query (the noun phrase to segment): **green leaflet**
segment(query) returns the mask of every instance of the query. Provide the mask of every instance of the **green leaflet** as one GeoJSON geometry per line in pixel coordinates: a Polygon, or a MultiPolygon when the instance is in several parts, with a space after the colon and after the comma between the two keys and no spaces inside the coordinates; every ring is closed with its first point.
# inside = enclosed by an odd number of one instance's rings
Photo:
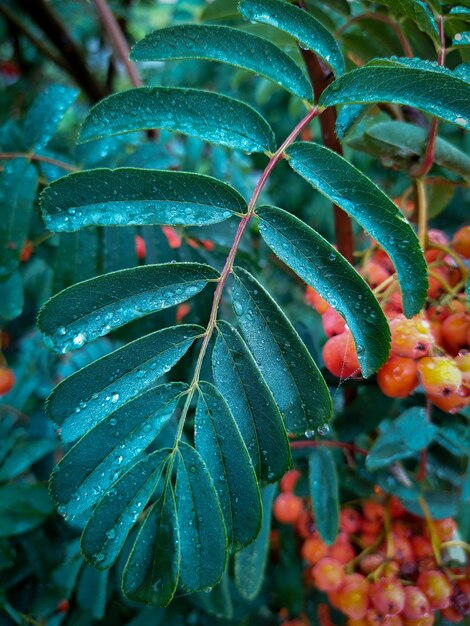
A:
{"type": "Polygon", "coordinates": [[[228,543],[236,551],[253,541],[260,529],[262,512],[259,491],[254,470],[247,450],[233,416],[224,399],[213,385],[201,381],[198,386],[199,392],[195,421],[195,442],[196,448],[206,465],[216,489],[225,521],[228,543]]]}
{"type": "Polygon", "coordinates": [[[343,54],[332,34],[316,19],[306,11],[283,0],[240,0],[239,11],[245,18],[273,26],[288,33],[297,39],[302,47],[310,49],[331,67],[336,75],[341,75],[345,70],[343,54]]]}
{"type": "Polygon", "coordinates": [[[19,316],[22,312],[24,304],[24,294],[23,279],[19,271],[15,271],[10,277],[0,283],[0,322],[6,322],[14,319],[19,316]]]}
{"type": "Polygon", "coordinates": [[[148,35],[133,47],[130,57],[135,61],[158,61],[176,59],[201,59],[224,62],[253,72],[269,79],[303,99],[311,101],[313,97],[311,85],[299,67],[292,58],[272,43],[260,37],[226,26],[183,24],[158,30],[148,35]]]}
{"type": "Polygon", "coordinates": [[[14,159],[6,162],[4,170],[0,177],[0,212],[2,217],[0,224],[0,280],[4,280],[14,272],[19,262],[19,257],[29,231],[31,217],[38,181],[37,169],[25,159],[14,159]]]}
{"type": "Polygon", "coordinates": [[[289,433],[312,436],[317,430],[321,431],[325,428],[331,417],[331,400],[327,386],[316,365],[300,338],[282,311],[262,286],[244,268],[236,267],[234,271],[235,279],[232,292],[233,307],[244,338],[269,388],[275,399],[289,433]]]}
{"type": "Polygon", "coordinates": [[[47,86],[36,99],[29,110],[24,123],[24,135],[27,147],[36,152],[42,150],[53,136],[58,126],[65,114],[67,110],[76,100],[80,92],[78,89],[56,84],[47,86]]]}
{"type": "Polygon", "coordinates": [[[399,460],[415,456],[432,442],[437,433],[436,427],[427,419],[424,409],[415,407],[406,411],[391,423],[386,425],[372,446],[366,459],[366,466],[373,471],[387,467],[392,463],[399,460]]]}
{"type": "Polygon", "coordinates": [[[316,189],[352,216],[384,249],[389,255],[397,271],[403,299],[404,314],[410,317],[418,313],[424,304],[428,288],[426,264],[415,233],[395,204],[368,178],[341,156],[322,146],[311,143],[296,143],[287,150],[290,166],[311,184],[316,189]]]}
{"type": "Polygon", "coordinates": [[[255,469],[261,480],[268,482],[279,480],[289,468],[291,455],[286,433],[279,410],[272,395],[267,386],[257,365],[243,340],[235,329],[226,322],[220,320],[217,324],[217,337],[212,356],[213,373],[215,384],[226,401],[231,412],[235,419],[255,469]]]}
{"type": "Polygon", "coordinates": [[[211,21],[235,19],[241,19],[237,9],[238,5],[238,0],[214,0],[209,4],[205,5],[200,17],[201,21],[211,21]]]}
{"type": "Polygon", "coordinates": [[[470,45],[470,31],[465,32],[457,33],[454,37],[452,43],[453,46],[458,47],[469,47],[470,45]]]}
{"type": "Polygon", "coordinates": [[[182,383],[170,383],[156,388],[123,405],[87,432],[67,453],[55,468],[50,480],[50,491],[62,515],[72,518],[90,509],[119,477],[124,468],[136,457],[147,448],[170,419],[174,412],[182,394],[188,387],[182,383]]]}
{"type": "Polygon", "coordinates": [[[261,589],[263,582],[267,561],[269,546],[269,538],[271,526],[271,515],[272,505],[276,489],[275,485],[269,485],[261,490],[262,506],[263,514],[261,530],[257,538],[249,545],[235,555],[235,581],[238,589],[243,597],[249,600],[254,599],[261,589]]]}
{"type": "Polygon", "coordinates": [[[52,392],[47,401],[46,409],[51,419],[61,427],[61,436],[64,442],[71,442],[84,434],[123,404],[148,389],[184,355],[197,337],[202,335],[204,328],[193,325],[180,325],[161,330],[134,341],[86,366],[60,383],[52,392]]]}
{"type": "Polygon", "coordinates": [[[363,119],[370,107],[367,105],[360,104],[358,105],[352,104],[343,106],[337,117],[335,128],[336,135],[340,141],[343,141],[349,132],[363,119]]]}
{"type": "Polygon", "coordinates": [[[425,32],[433,38],[439,40],[439,34],[435,19],[431,11],[425,2],[421,0],[379,0],[378,3],[386,6],[396,15],[406,17],[415,22],[419,29],[425,32]]]}
{"type": "Polygon", "coordinates": [[[46,486],[41,484],[17,483],[11,483],[0,487],[0,537],[11,537],[25,533],[30,531],[44,523],[45,519],[54,513],[54,507],[50,497],[46,486]]]}
{"type": "Polygon", "coordinates": [[[330,243],[299,219],[281,209],[266,206],[258,209],[257,214],[260,219],[260,230],[263,238],[277,256],[296,272],[301,278],[319,292],[345,319],[353,335],[363,376],[367,377],[379,369],[388,357],[390,345],[390,332],[388,323],[378,303],[367,284],[356,271],[333,247],[330,243]]]}
{"type": "Polygon", "coordinates": [[[325,448],[318,448],[311,451],[309,459],[309,486],[314,514],[315,526],[323,540],[329,545],[334,542],[338,533],[339,525],[339,503],[338,480],[335,463],[331,452],[325,448]]]}
{"type": "Polygon", "coordinates": [[[275,151],[275,138],[272,130],[264,118],[250,106],[236,99],[204,90],[181,88],[158,87],[138,88],[115,94],[105,99],[92,108],[81,129],[80,143],[133,131],[155,128],[167,129],[194,136],[206,141],[249,152],[275,151]]]}
{"type": "Polygon", "coordinates": [[[53,294],[69,286],[81,281],[94,277],[98,272],[98,248],[100,244],[98,237],[97,228],[69,233],[61,233],[58,246],[56,250],[53,269],[53,294]]]}
{"type": "MultiPolygon", "coordinates": [[[[375,124],[364,133],[364,140],[360,138],[349,143],[352,147],[370,152],[375,155],[389,156],[404,159],[414,155],[423,155],[425,150],[429,134],[425,129],[409,123],[397,121],[391,121],[375,124]]],[[[470,178],[470,158],[467,154],[455,147],[444,139],[437,137],[435,145],[434,162],[456,173],[465,178],[470,178]]]]}
{"type": "MultiPolygon", "coordinates": [[[[82,550],[88,561],[98,568],[108,568],[113,565],[124,545],[129,533],[154,493],[160,480],[165,464],[172,450],[166,449],[151,453],[135,464],[123,474],[101,498],[93,508],[93,512],[83,532],[81,543],[82,550]]],[[[133,581],[129,580],[129,588],[135,589],[138,574],[137,570],[133,570],[135,577],[133,581]]]]}
{"type": "Polygon", "coordinates": [[[149,605],[158,606],[167,606],[173,597],[176,590],[179,574],[180,557],[179,550],[179,532],[175,496],[171,483],[167,482],[164,487],[163,493],[150,510],[138,535],[126,565],[123,575],[123,592],[129,599],[149,605]]]}
{"type": "Polygon", "coordinates": [[[136,244],[135,240],[136,232],[136,227],[134,226],[123,228],[116,226],[107,226],[102,229],[102,243],[103,273],[114,272],[134,267],[139,263],[136,254],[136,244]]]}
{"type": "Polygon", "coordinates": [[[154,312],[179,304],[200,292],[209,282],[217,279],[218,273],[211,266],[195,263],[170,263],[166,264],[142,266],[96,277],[68,288],[48,301],[39,314],[38,323],[40,329],[45,335],[45,344],[57,352],[64,353],[79,347],[133,320],[154,312]],[[77,339],[78,346],[73,342],[77,339]]]}
{"type": "Polygon", "coordinates": [[[41,439],[33,439],[21,441],[15,444],[13,448],[3,461],[1,458],[0,475],[0,482],[6,482],[20,475],[46,455],[52,453],[55,449],[56,445],[54,440],[48,439],[41,439]]]}
{"type": "Polygon", "coordinates": [[[378,102],[388,102],[415,107],[451,123],[466,128],[470,128],[470,85],[450,71],[445,72],[428,62],[413,59],[406,62],[401,59],[397,60],[379,59],[359,69],[348,72],[333,82],[323,93],[319,100],[320,106],[331,106],[336,104],[378,102]]]}
{"type": "Polygon", "coordinates": [[[229,218],[235,213],[243,213],[247,207],[243,198],[234,188],[211,177],[197,174],[128,168],[120,168],[115,170],[97,169],[72,174],[56,181],[46,188],[41,197],[41,204],[46,227],[55,232],[80,230],[91,225],[110,226],[122,226],[152,224],[170,224],[197,225],[217,223],[229,218]]]}
{"type": "Polygon", "coordinates": [[[178,446],[178,459],[176,491],[181,558],[180,569],[180,583],[189,592],[209,590],[220,581],[226,568],[227,550],[227,539],[223,515],[214,485],[207,468],[198,452],[188,444],[180,442],[178,446]]]}

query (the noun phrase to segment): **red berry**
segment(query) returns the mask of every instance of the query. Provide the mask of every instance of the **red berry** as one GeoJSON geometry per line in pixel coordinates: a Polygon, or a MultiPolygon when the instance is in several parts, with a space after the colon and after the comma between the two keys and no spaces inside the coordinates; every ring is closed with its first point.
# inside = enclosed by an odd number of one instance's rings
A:
{"type": "Polygon", "coordinates": [[[439,357],[425,357],[421,359],[418,364],[418,371],[424,388],[427,394],[434,396],[443,397],[447,396],[454,392],[457,392],[462,382],[462,375],[454,360],[450,357],[443,356],[439,357]]]}
{"type": "Polygon", "coordinates": [[[295,469],[286,472],[282,478],[279,484],[280,490],[285,493],[289,493],[294,491],[296,485],[302,474],[299,470],[295,469]]]}
{"type": "Polygon", "coordinates": [[[355,557],[356,553],[354,548],[351,542],[347,538],[339,536],[338,538],[332,546],[330,546],[329,552],[329,556],[334,559],[335,559],[344,564],[348,563],[355,557]]]}
{"type": "Polygon", "coordinates": [[[70,610],[70,605],[69,600],[65,599],[61,599],[58,603],[56,607],[56,611],[60,613],[66,613],[70,610]]]}
{"type": "Polygon", "coordinates": [[[433,548],[431,542],[426,538],[418,535],[414,536],[410,539],[411,544],[416,560],[419,560],[428,557],[433,557],[433,548]]]}
{"type": "Polygon", "coordinates": [[[354,574],[346,577],[344,584],[337,595],[337,599],[340,610],[346,615],[351,618],[357,620],[364,618],[369,607],[369,584],[367,580],[358,574],[354,574]]]}
{"type": "Polygon", "coordinates": [[[384,615],[372,608],[367,611],[366,618],[366,623],[370,626],[402,626],[402,622],[401,618],[397,615],[384,615]]]}
{"type": "Polygon", "coordinates": [[[162,226],[162,230],[166,237],[170,248],[177,248],[181,247],[182,239],[180,235],[176,231],[173,227],[167,226],[162,226]]]}
{"type": "Polygon", "coordinates": [[[384,615],[397,615],[402,611],[405,603],[405,595],[403,586],[399,581],[391,578],[384,578],[371,585],[370,592],[370,598],[376,609],[384,615]]]}
{"type": "Polygon", "coordinates": [[[391,348],[393,353],[399,356],[417,359],[427,355],[434,341],[429,322],[422,316],[417,316],[411,319],[407,319],[403,315],[399,315],[390,321],[390,328],[392,336],[392,343],[391,348]]]}
{"type": "Polygon", "coordinates": [[[386,396],[394,398],[405,398],[409,396],[419,384],[416,362],[410,358],[392,355],[382,368],[377,372],[377,383],[380,389],[386,396]]]}
{"type": "Polygon", "coordinates": [[[135,235],[135,249],[137,258],[141,260],[145,258],[146,256],[146,243],[143,237],[139,235],[135,235]]]}
{"type": "Polygon", "coordinates": [[[470,326],[470,316],[463,312],[458,312],[450,315],[443,321],[441,328],[443,346],[450,355],[455,356],[464,348],[468,348],[467,337],[467,333],[470,326]]]}
{"type": "Polygon", "coordinates": [[[312,306],[321,316],[330,308],[328,303],[311,287],[307,286],[305,293],[305,298],[306,302],[312,306]]]}
{"type": "Polygon", "coordinates": [[[462,256],[466,258],[470,258],[470,225],[467,225],[460,228],[454,235],[452,241],[453,248],[457,252],[462,256]]]}
{"type": "Polygon", "coordinates": [[[34,250],[34,245],[32,241],[28,240],[26,240],[24,244],[19,257],[21,262],[27,262],[31,257],[34,250]]]}
{"type": "Polygon", "coordinates": [[[329,307],[323,315],[322,318],[322,323],[325,334],[329,337],[339,335],[345,331],[346,323],[344,319],[336,310],[331,307],[329,307]]]}
{"type": "Polygon", "coordinates": [[[0,397],[7,394],[13,387],[16,381],[16,376],[12,370],[4,366],[0,366],[0,397]]]}
{"type": "Polygon", "coordinates": [[[431,611],[430,606],[427,598],[421,589],[415,586],[404,587],[405,597],[403,612],[404,617],[411,619],[417,619],[426,615],[431,611]]]}
{"type": "Polygon", "coordinates": [[[441,541],[449,541],[453,538],[454,534],[457,530],[457,524],[454,519],[450,518],[445,518],[440,520],[436,520],[433,522],[436,532],[438,536],[441,541]]]}
{"type": "Polygon", "coordinates": [[[379,523],[381,526],[385,517],[385,510],[384,506],[380,503],[374,500],[368,500],[362,505],[363,514],[366,519],[371,522],[379,523]]]}
{"type": "Polygon", "coordinates": [[[325,557],[316,564],[313,569],[313,575],[316,587],[320,590],[326,592],[334,591],[338,589],[342,586],[345,579],[344,565],[337,560],[327,557],[325,557]]]}
{"type": "Polygon", "coordinates": [[[447,621],[453,623],[460,623],[464,622],[465,617],[459,611],[452,607],[447,608],[442,610],[440,615],[447,621]]]}
{"type": "Polygon", "coordinates": [[[447,608],[450,604],[450,600],[453,590],[450,582],[446,576],[441,572],[437,570],[422,571],[418,578],[417,583],[418,587],[422,590],[427,597],[432,608],[437,609],[442,609],[447,608]]]}
{"type": "Polygon", "coordinates": [[[470,351],[468,352],[463,352],[455,357],[455,362],[457,366],[461,372],[462,376],[462,381],[465,385],[470,386],[470,351]]]}
{"type": "Polygon", "coordinates": [[[400,518],[406,513],[406,509],[398,498],[393,495],[388,502],[388,506],[390,515],[393,520],[400,518]]]}
{"type": "Polygon", "coordinates": [[[340,530],[348,534],[354,534],[359,530],[361,521],[361,517],[358,511],[349,507],[346,507],[340,510],[340,520],[339,522],[340,530]]]}
{"type": "Polygon", "coordinates": [[[324,345],[322,353],[324,362],[327,369],[335,376],[339,378],[347,378],[360,372],[360,367],[355,347],[354,341],[350,332],[346,329],[342,334],[331,337],[324,345]]]}
{"type": "Polygon", "coordinates": [[[377,286],[381,284],[388,279],[391,273],[383,264],[373,260],[370,260],[367,264],[364,269],[364,276],[369,284],[373,286],[377,286]]]}
{"type": "Polygon", "coordinates": [[[462,385],[456,392],[450,392],[443,396],[435,396],[431,394],[427,396],[430,401],[443,411],[450,413],[456,413],[460,411],[470,404],[470,387],[462,385]]]}
{"type": "Polygon", "coordinates": [[[301,555],[303,559],[307,561],[312,565],[316,565],[317,563],[328,555],[328,547],[318,535],[309,538],[303,543],[301,551],[301,555]]]}
{"type": "Polygon", "coordinates": [[[299,518],[303,510],[303,500],[291,493],[281,493],[276,498],[273,505],[273,515],[278,522],[286,524],[294,524],[299,518]]]}

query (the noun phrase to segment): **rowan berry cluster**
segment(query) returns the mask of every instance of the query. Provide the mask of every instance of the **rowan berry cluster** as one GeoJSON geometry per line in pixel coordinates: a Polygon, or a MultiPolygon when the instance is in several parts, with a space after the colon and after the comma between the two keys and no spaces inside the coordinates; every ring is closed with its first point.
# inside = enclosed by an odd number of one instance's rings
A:
{"type": "MultiPolygon", "coordinates": [[[[428,234],[428,243],[425,253],[429,275],[429,287],[426,306],[423,312],[411,319],[406,319],[403,313],[401,298],[391,261],[387,254],[374,243],[365,253],[361,272],[373,290],[389,320],[392,339],[390,358],[377,374],[377,384],[385,395],[395,398],[405,398],[421,384],[429,400],[443,411],[455,412],[470,404],[470,314],[466,304],[465,283],[468,272],[466,263],[470,256],[470,226],[465,226],[456,232],[450,243],[443,231],[431,230],[428,234]]],[[[328,338],[323,348],[323,357],[326,368],[335,376],[343,379],[360,376],[360,367],[353,338],[342,316],[325,302],[314,290],[308,286],[305,299],[321,314],[324,331],[328,338]]]]}
{"type": "Polygon", "coordinates": [[[343,507],[340,512],[339,534],[333,545],[327,545],[316,530],[314,518],[308,501],[294,494],[294,489],[301,472],[292,469],[281,482],[281,491],[274,503],[274,517],[278,522],[293,525],[299,540],[300,554],[305,565],[304,574],[305,585],[326,593],[330,605],[347,617],[347,626],[432,626],[439,615],[450,623],[463,623],[470,614],[470,569],[466,566],[452,567],[448,559],[449,547],[461,543],[455,540],[457,528],[455,521],[450,518],[440,520],[422,519],[407,512],[397,498],[384,496],[364,501],[360,508],[343,507]]]}

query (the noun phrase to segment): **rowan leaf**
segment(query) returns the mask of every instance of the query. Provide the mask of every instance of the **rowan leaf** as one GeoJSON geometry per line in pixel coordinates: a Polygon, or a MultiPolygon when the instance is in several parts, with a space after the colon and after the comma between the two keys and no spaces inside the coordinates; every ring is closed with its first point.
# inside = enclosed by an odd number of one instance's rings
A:
{"type": "Polygon", "coordinates": [[[298,435],[312,436],[318,429],[324,429],[331,417],[331,400],[327,386],[310,354],[293,327],[282,311],[263,287],[244,268],[236,267],[234,271],[235,279],[232,292],[232,303],[243,336],[271,392],[275,399],[288,432],[298,435]]]}
{"type": "Polygon", "coordinates": [[[158,30],[148,35],[134,46],[131,53],[131,59],[135,61],[157,61],[181,59],[202,59],[222,62],[237,66],[265,77],[303,99],[313,100],[312,88],[307,78],[292,58],[271,42],[255,35],[228,26],[182,24],[158,30]]]}
{"type": "Polygon", "coordinates": [[[60,179],[47,187],[41,197],[43,216],[47,229],[57,232],[73,232],[92,225],[109,226],[122,226],[151,224],[192,225],[213,224],[245,211],[246,203],[242,196],[230,186],[211,177],[199,174],[128,168],[120,168],[115,170],[97,169],[75,173],[60,179]]]}
{"type": "Polygon", "coordinates": [[[83,124],[80,135],[81,143],[124,133],[155,128],[167,129],[195,137],[211,143],[219,144],[247,152],[262,152],[275,150],[275,138],[272,130],[264,118],[250,106],[236,99],[208,91],[196,89],[165,87],[146,87],[133,89],[112,95],[95,105],[83,124]]]}
{"type": "Polygon", "coordinates": [[[334,460],[330,451],[325,448],[320,447],[311,451],[309,458],[309,485],[315,521],[315,526],[324,542],[329,545],[333,543],[337,537],[339,526],[339,501],[338,480],[336,468],[334,460]]]}
{"type": "Polygon", "coordinates": [[[409,317],[418,313],[424,305],[428,287],[426,263],[416,235],[407,220],[388,196],[366,176],[345,159],[329,149],[314,143],[296,143],[287,150],[290,166],[311,184],[316,189],[349,214],[380,244],[390,257],[396,269],[402,294],[404,312],[409,317]]]}
{"type": "Polygon", "coordinates": [[[408,18],[417,24],[419,29],[431,36],[434,39],[439,40],[439,33],[436,22],[432,12],[423,0],[379,0],[379,4],[387,6],[393,14],[408,18]]]}

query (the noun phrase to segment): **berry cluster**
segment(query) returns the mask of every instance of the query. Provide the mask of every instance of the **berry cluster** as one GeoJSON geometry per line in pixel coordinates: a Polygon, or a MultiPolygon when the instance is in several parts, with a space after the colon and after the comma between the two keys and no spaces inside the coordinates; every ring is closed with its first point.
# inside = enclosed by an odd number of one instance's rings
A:
{"type": "Polygon", "coordinates": [[[333,545],[327,545],[317,532],[309,503],[295,494],[293,490],[301,472],[292,469],[281,481],[281,492],[274,501],[274,518],[281,523],[294,525],[300,543],[300,554],[305,565],[304,576],[305,585],[326,593],[330,605],[347,616],[347,626],[432,626],[439,614],[451,623],[462,623],[470,613],[470,568],[445,566],[446,549],[460,542],[453,541],[457,530],[456,523],[450,518],[434,521],[430,519],[424,520],[408,513],[396,497],[371,499],[364,501],[360,510],[347,506],[340,510],[340,531],[333,545]]]}
{"type": "MultiPolygon", "coordinates": [[[[470,314],[466,306],[465,283],[468,272],[465,263],[470,257],[470,226],[465,226],[456,232],[450,243],[442,231],[431,230],[428,234],[428,245],[425,251],[429,274],[429,288],[425,311],[411,319],[406,319],[403,313],[400,294],[391,261],[386,253],[374,244],[366,251],[361,273],[374,291],[389,321],[392,339],[391,352],[388,362],[379,370],[377,377],[378,386],[385,395],[395,398],[405,398],[421,384],[430,401],[444,411],[455,412],[470,404],[470,314]]],[[[321,314],[324,331],[328,338],[323,349],[323,357],[326,368],[336,377],[347,378],[360,375],[360,367],[353,338],[341,315],[331,307],[309,286],[306,292],[306,299],[321,314]]]]}

